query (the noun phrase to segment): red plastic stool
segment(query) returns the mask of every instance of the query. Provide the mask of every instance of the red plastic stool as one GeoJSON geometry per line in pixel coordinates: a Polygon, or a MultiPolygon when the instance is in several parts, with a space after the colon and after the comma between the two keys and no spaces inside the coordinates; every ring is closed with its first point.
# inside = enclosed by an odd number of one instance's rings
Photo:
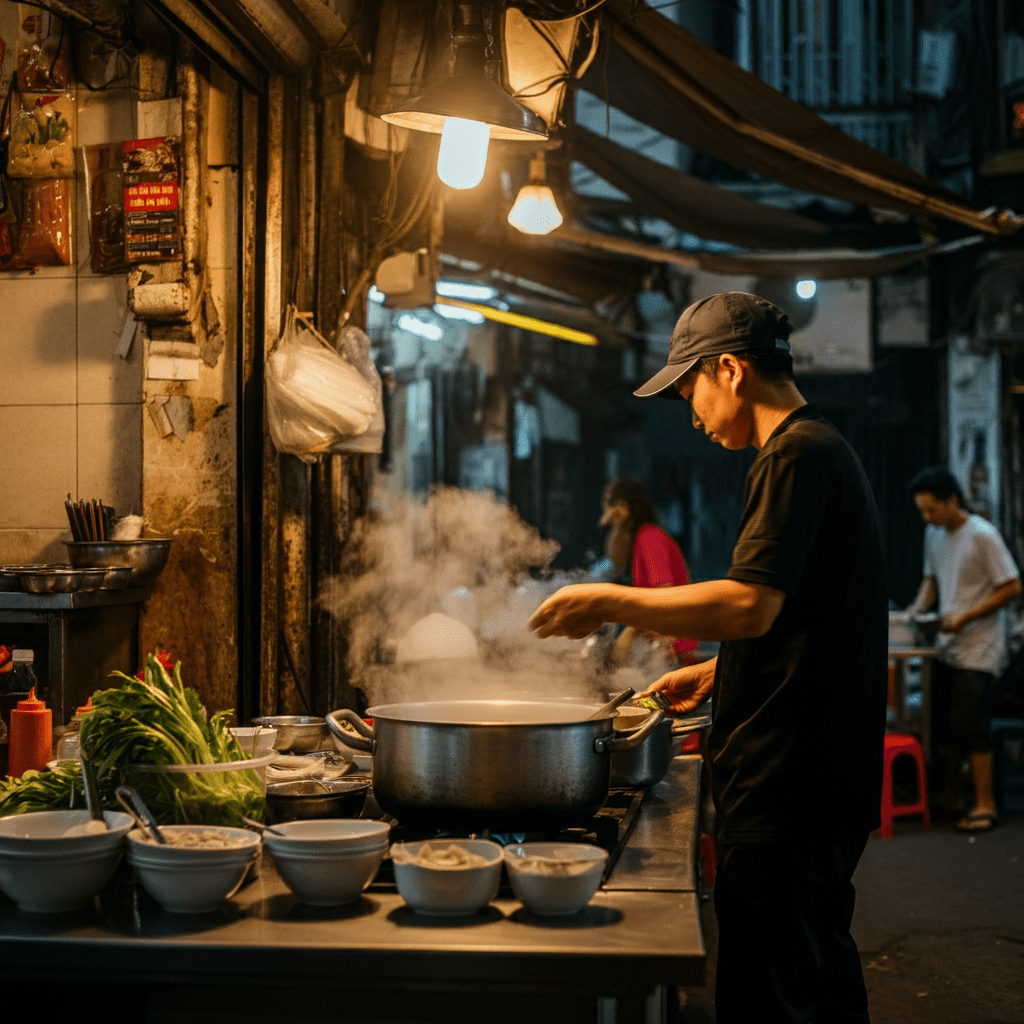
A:
{"type": "Polygon", "coordinates": [[[684,736],[682,739],[680,747],[680,754],[695,754],[700,752],[701,733],[697,731],[684,736]]]}
{"type": "Polygon", "coordinates": [[[921,813],[923,830],[930,830],[930,820],[924,759],[921,744],[915,737],[902,734],[886,733],[884,741],[884,766],[881,811],[881,824],[878,835],[882,838],[890,838],[893,833],[893,817],[921,813]],[[914,759],[917,769],[917,790],[918,800],[910,804],[893,805],[892,769],[895,758],[901,755],[909,755],[914,759]]]}

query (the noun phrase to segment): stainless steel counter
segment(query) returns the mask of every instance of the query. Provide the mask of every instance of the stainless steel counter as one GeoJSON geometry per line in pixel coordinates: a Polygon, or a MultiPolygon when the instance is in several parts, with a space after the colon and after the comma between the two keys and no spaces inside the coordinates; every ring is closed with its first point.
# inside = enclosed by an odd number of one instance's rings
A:
{"type": "Polygon", "coordinates": [[[666,779],[648,793],[632,836],[609,881],[582,913],[562,919],[530,916],[514,898],[499,897],[483,913],[465,918],[425,918],[411,911],[396,893],[369,891],[355,904],[337,908],[307,908],[289,891],[267,859],[257,877],[214,914],[191,916],[165,914],[139,890],[125,867],[89,910],[54,917],[22,913],[0,895],[0,978],[7,993],[30,982],[61,982],[135,994],[122,1007],[141,1003],[192,1021],[186,1008],[197,1005],[229,1016],[233,1008],[247,1007],[246,1021],[314,1019],[317,1005],[337,1020],[560,1020],[606,1020],[612,1006],[616,1023],[656,1019],[664,986],[702,983],[705,957],[694,877],[700,764],[698,758],[676,758],[666,779]]]}

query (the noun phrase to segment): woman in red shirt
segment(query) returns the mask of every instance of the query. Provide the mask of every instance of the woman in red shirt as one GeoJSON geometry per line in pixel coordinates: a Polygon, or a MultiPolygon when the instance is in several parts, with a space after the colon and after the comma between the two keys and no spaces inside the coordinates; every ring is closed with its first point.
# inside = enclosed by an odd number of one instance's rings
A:
{"type": "MultiPolygon", "coordinates": [[[[672,537],[657,525],[657,516],[653,505],[640,481],[620,477],[605,488],[599,525],[612,527],[606,546],[606,553],[620,576],[630,570],[633,585],[640,587],[671,587],[689,584],[690,580],[682,552],[672,537]]],[[[698,641],[681,638],[664,638],[651,634],[644,634],[653,643],[663,642],[677,658],[680,665],[693,663],[698,641]]],[[[627,664],[637,631],[627,627],[617,639],[612,658],[618,664],[627,664]]]]}

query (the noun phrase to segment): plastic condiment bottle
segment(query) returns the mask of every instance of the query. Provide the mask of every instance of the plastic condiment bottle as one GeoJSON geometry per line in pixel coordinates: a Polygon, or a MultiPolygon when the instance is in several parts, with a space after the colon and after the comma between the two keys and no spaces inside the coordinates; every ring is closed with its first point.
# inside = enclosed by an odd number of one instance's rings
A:
{"type": "Polygon", "coordinates": [[[85,705],[78,708],[70,721],[66,730],[58,740],[54,754],[57,760],[78,760],[81,754],[80,739],[80,731],[82,722],[85,716],[94,710],[91,701],[91,696],[85,705]]]}
{"type": "Polygon", "coordinates": [[[7,691],[11,693],[28,693],[38,684],[34,669],[34,652],[30,649],[16,649],[12,652],[12,671],[7,681],[7,691]]]}
{"type": "Polygon", "coordinates": [[[52,713],[42,700],[36,699],[33,686],[27,699],[18,702],[17,707],[12,709],[10,717],[8,774],[12,777],[20,777],[29,769],[43,770],[52,758],[52,713]]]}

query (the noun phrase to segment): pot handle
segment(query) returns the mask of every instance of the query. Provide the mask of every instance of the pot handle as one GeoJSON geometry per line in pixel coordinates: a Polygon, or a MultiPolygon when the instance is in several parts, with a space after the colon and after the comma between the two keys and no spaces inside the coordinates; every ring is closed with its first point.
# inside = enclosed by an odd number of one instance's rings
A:
{"type": "Polygon", "coordinates": [[[664,713],[660,711],[654,711],[643,724],[636,729],[626,733],[614,733],[610,736],[602,736],[594,739],[594,749],[596,753],[618,753],[632,749],[640,745],[665,719],[664,713]]]}
{"type": "Polygon", "coordinates": [[[712,724],[712,718],[710,714],[705,714],[699,716],[674,720],[672,723],[672,732],[673,736],[684,736],[708,727],[712,724]]]}
{"type": "Polygon", "coordinates": [[[326,721],[329,728],[344,744],[358,750],[374,754],[377,743],[373,730],[355,712],[346,709],[329,712],[326,716],[326,721]],[[358,734],[354,734],[340,725],[338,719],[343,719],[348,722],[356,729],[358,734]]]}

